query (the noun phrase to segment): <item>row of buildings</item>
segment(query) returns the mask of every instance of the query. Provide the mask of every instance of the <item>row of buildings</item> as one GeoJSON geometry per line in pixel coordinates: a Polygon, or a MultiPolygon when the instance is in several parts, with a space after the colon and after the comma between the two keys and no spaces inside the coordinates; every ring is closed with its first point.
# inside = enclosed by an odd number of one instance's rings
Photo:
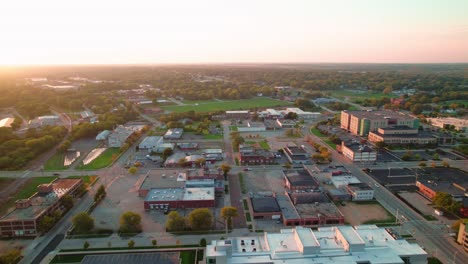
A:
{"type": "MultiPolygon", "coordinates": [[[[239,163],[242,165],[267,165],[276,163],[276,159],[281,157],[279,153],[268,151],[263,149],[248,145],[239,145],[239,163]]],[[[289,145],[284,148],[282,153],[284,154],[290,164],[295,165],[311,164],[311,160],[310,155],[305,148],[294,145],[289,145]]]]}
{"type": "Polygon", "coordinates": [[[298,119],[307,120],[313,120],[319,118],[322,114],[318,112],[312,112],[304,111],[299,108],[286,108],[278,110],[274,109],[267,109],[263,111],[253,112],[248,111],[248,110],[226,111],[223,117],[225,119],[235,119],[244,120],[249,119],[256,114],[257,114],[259,118],[270,119],[283,119],[288,113],[292,113],[296,114],[298,119]]]}

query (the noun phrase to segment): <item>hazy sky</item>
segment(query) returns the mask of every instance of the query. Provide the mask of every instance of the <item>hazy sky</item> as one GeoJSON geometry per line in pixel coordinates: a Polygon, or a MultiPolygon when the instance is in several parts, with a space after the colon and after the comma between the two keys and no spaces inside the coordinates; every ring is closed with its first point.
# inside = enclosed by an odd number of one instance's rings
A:
{"type": "Polygon", "coordinates": [[[13,0],[0,3],[0,64],[92,64],[129,63],[198,63],[223,62],[468,62],[468,0],[342,0],[295,0],[275,1],[237,0],[233,1],[213,0],[166,0],[162,1],[120,0],[13,0]]]}

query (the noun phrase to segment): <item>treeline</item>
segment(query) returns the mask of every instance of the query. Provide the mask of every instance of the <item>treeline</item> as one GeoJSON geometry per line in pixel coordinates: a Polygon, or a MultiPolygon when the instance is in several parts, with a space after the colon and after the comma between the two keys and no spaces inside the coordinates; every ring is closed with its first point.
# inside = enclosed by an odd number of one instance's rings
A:
{"type": "Polygon", "coordinates": [[[28,129],[28,130],[23,138],[16,135],[13,132],[10,128],[0,128],[0,169],[7,170],[13,170],[22,168],[30,161],[42,153],[52,148],[63,139],[67,132],[67,128],[60,126],[55,127],[45,127],[40,130],[37,130],[33,128],[28,129]]]}

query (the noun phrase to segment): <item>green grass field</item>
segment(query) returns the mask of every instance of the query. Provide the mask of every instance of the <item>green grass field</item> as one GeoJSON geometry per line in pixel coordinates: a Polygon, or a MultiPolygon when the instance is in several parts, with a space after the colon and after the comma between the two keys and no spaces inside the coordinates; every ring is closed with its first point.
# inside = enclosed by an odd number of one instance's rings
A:
{"type": "Polygon", "coordinates": [[[205,134],[204,137],[204,139],[211,140],[220,140],[224,138],[223,135],[217,134],[205,134]]]}
{"type": "Polygon", "coordinates": [[[195,259],[196,251],[194,250],[190,250],[192,251],[181,251],[180,254],[181,264],[191,264],[195,263],[195,259]]]}
{"type": "Polygon", "coordinates": [[[292,103],[268,98],[259,97],[259,98],[248,99],[238,100],[233,100],[218,102],[220,101],[195,101],[190,105],[182,105],[162,106],[162,109],[177,113],[192,111],[199,112],[208,112],[221,111],[234,110],[245,109],[268,107],[287,106],[292,105],[292,103]]]}
{"type": "Polygon", "coordinates": [[[108,148],[100,155],[90,163],[86,165],[81,164],[77,169],[84,170],[91,170],[98,169],[106,167],[113,162],[113,157],[119,156],[118,155],[121,149],[117,148],[108,148]]]}
{"type": "Polygon", "coordinates": [[[35,193],[37,192],[37,186],[41,184],[49,183],[58,178],[56,177],[33,177],[29,179],[28,179],[25,184],[21,187],[19,189],[13,196],[13,197],[8,200],[0,209],[0,213],[2,213],[7,209],[12,206],[15,201],[19,199],[25,199],[30,197],[35,193]]]}
{"type": "Polygon", "coordinates": [[[321,138],[326,137],[326,136],[321,133],[317,128],[313,127],[310,129],[310,130],[312,134],[314,134],[316,136],[321,138]]]}
{"type": "Polygon", "coordinates": [[[270,150],[270,146],[269,146],[268,142],[264,141],[260,141],[259,143],[262,148],[266,150],[270,150]]]}
{"type": "Polygon", "coordinates": [[[334,149],[336,149],[336,144],[331,141],[327,138],[322,140],[324,141],[322,142],[324,142],[328,145],[334,149]]]}
{"type": "Polygon", "coordinates": [[[367,98],[370,99],[374,99],[372,98],[379,99],[385,97],[393,98],[397,98],[398,96],[394,94],[391,93],[387,95],[381,92],[374,92],[368,91],[370,92],[359,93],[351,91],[345,90],[338,90],[340,91],[335,91],[331,92],[331,96],[334,97],[338,98],[343,99],[347,97],[358,99],[363,99],[367,98]]]}
{"type": "Polygon", "coordinates": [[[48,171],[53,170],[63,170],[67,168],[63,165],[64,163],[64,153],[60,152],[56,152],[49,160],[48,159],[44,165],[44,170],[48,171]]]}

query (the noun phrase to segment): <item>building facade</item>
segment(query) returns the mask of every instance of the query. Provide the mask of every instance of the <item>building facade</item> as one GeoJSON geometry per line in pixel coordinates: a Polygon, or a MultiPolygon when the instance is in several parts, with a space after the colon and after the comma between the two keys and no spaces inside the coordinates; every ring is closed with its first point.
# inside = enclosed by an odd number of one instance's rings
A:
{"type": "Polygon", "coordinates": [[[462,245],[465,252],[468,252],[468,222],[466,221],[465,221],[461,223],[460,224],[457,238],[457,242],[462,245]]]}
{"type": "Polygon", "coordinates": [[[370,142],[383,142],[388,145],[397,145],[414,144],[419,145],[434,144],[438,143],[437,137],[432,136],[429,132],[420,131],[416,128],[411,128],[407,126],[400,126],[398,127],[394,127],[378,128],[376,132],[369,132],[368,138],[370,142]]]}
{"type": "Polygon", "coordinates": [[[343,140],[341,146],[341,151],[344,156],[354,162],[373,162],[377,160],[377,153],[371,148],[365,145],[360,144],[355,142],[353,143],[345,143],[343,140]]]}

